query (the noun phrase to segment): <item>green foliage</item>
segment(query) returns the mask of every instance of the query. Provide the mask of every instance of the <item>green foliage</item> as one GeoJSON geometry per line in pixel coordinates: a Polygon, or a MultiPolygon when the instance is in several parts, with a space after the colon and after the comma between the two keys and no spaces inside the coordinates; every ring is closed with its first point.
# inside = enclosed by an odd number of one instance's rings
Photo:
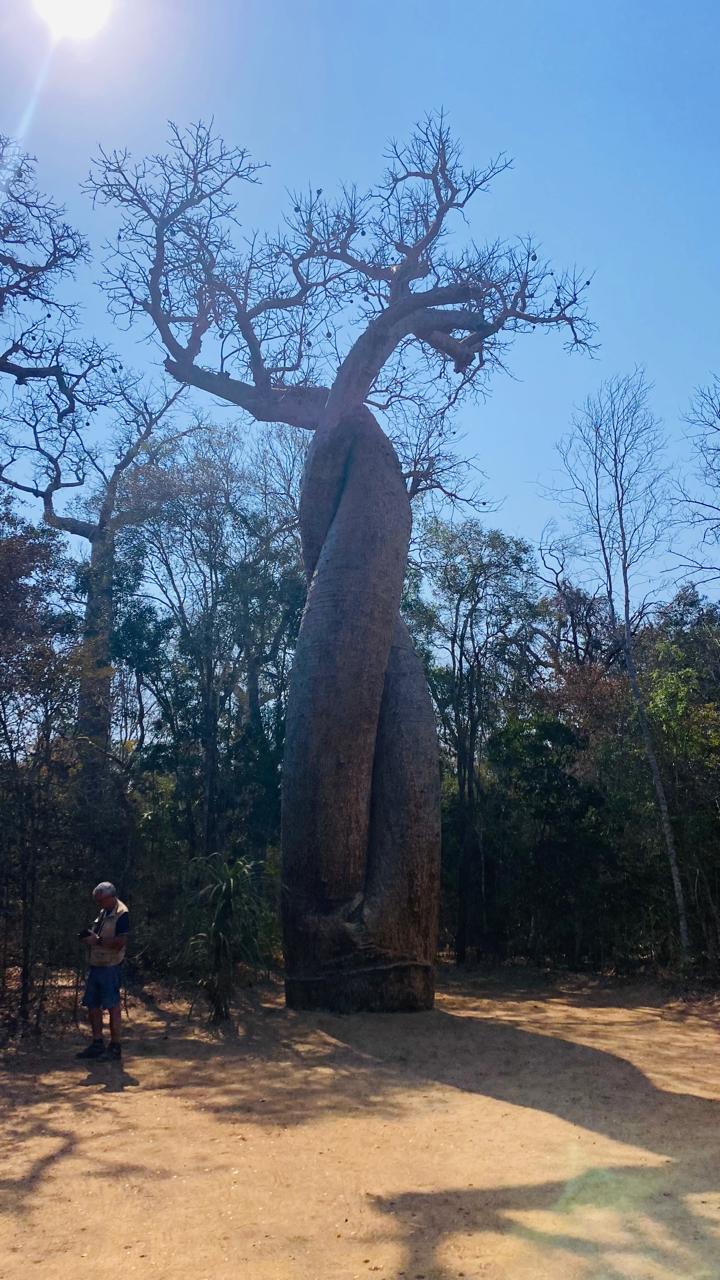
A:
{"type": "MultiPolygon", "coordinates": [[[[87,846],[76,798],[79,763],[72,738],[78,682],[74,571],[55,532],[35,528],[6,505],[0,515],[0,669],[0,916],[3,995],[12,1015],[32,1026],[47,971],[78,962],[74,938],[92,910],[87,891],[101,877],[117,880],[133,914],[130,982],[162,972],[202,984],[214,1018],[226,1018],[242,974],[278,963],[280,781],[288,678],[304,594],[293,504],[276,508],[259,493],[235,449],[217,439],[189,449],[172,491],[188,490],[119,541],[115,601],[115,739],[108,771],[124,807],[116,838],[100,851],[87,846]]],[[[677,954],[676,925],[653,791],[627,676],[604,603],[563,578],[543,579],[529,545],[467,519],[451,525],[436,518],[422,526],[417,563],[408,574],[403,609],[426,666],[439,727],[443,779],[441,945],[459,956],[620,969],[672,963],[677,954]]],[[[637,626],[637,665],[666,786],[688,904],[696,964],[715,973],[720,955],[720,609],[688,588],[637,626]]]]}
{"type": "Polygon", "coordinates": [[[533,958],[561,957],[576,964],[598,956],[598,933],[607,904],[607,892],[613,858],[603,830],[603,798],[595,787],[576,774],[584,743],[575,731],[559,720],[537,714],[523,721],[514,715],[492,736],[488,748],[489,784],[488,789],[489,837],[498,865],[497,894],[507,933],[506,950],[509,954],[531,953],[533,958]]]}
{"type": "MultiPolygon", "coordinates": [[[[523,956],[541,962],[616,967],[671,963],[676,953],[675,920],[654,796],[635,706],[605,605],[559,573],[537,575],[528,546],[467,520],[451,526],[435,519],[424,528],[424,578],[416,574],[406,593],[407,618],[421,643],[439,721],[443,751],[443,858],[441,940],[462,958],[523,956]]],[[[716,965],[720,866],[717,802],[720,725],[720,611],[687,588],[637,631],[637,662],[671,804],[671,816],[692,907],[695,953],[699,963],[716,965]]]]}
{"type": "Polygon", "coordinates": [[[206,880],[198,895],[205,921],[205,928],[193,936],[189,944],[189,954],[194,965],[199,966],[201,982],[208,997],[215,1021],[230,1017],[230,1004],[235,987],[238,966],[266,967],[274,962],[278,949],[278,937],[276,919],[263,871],[245,857],[229,861],[218,853],[197,861],[199,874],[206,880]]]}

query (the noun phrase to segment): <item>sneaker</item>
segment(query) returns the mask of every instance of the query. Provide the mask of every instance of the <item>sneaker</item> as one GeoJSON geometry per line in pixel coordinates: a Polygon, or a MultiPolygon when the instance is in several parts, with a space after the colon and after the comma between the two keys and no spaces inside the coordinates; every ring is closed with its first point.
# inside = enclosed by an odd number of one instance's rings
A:
{"type": "Polygon", "coordinates": [[[97,1041],[93,1040],[86,1048],[75,1055],[77,1059],[84,1060],[96,1060],[105,1057],[105,1047],[103,1041],[97,1041]]]}
{"type": "Polygon", "coordinates": [[[119,1061],[122,1059],[122,1048],[120,1043],[110,1043],[108,1054],[110,1060],[119,1061]]]}

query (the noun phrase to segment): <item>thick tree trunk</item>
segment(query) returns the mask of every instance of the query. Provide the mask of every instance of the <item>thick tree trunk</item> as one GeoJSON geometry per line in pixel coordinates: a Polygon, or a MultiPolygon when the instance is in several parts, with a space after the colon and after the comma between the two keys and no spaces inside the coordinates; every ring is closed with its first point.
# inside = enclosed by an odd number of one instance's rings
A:
{"type": "Polygon", "coordinates": [[[439,875],[439,769],[434,717],[422,667],[399,615],[410,528],[409,502],[394,450],[370,413],[362,408],[333,428],[317,431],[306,467],[301,508],[304,557],[310,584],[290,685],[283,777],[283,911],[287,1001],[293,1008],[376,1009],[427,1009],[433,1002],[439,875]]]}

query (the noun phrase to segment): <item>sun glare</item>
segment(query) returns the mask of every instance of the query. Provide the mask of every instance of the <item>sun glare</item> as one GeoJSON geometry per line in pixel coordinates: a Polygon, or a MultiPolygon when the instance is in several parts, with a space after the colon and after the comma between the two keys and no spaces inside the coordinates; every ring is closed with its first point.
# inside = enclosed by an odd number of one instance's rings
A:
{"type": "Polygon", "coordinates": [[[34,6],[38,14],[46,23],[54,40],[68,39],[83,40],[89,39],[96,35],[109,18],[112,7],[112,0],[34,0],[34,6]]]}

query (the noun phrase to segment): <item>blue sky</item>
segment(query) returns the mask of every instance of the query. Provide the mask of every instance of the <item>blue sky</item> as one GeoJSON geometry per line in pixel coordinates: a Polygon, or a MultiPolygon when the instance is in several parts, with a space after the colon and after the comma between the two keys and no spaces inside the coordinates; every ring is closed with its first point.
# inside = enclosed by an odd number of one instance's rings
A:
{"type": "MultiPolygon", "coordinates": [[[[600,5],[562,0],[444,0],[358,0],[353,4],[314,0],[118,0],[108,27],[90,43],[57,46],[24,141],[39,160],[41,183],[70,207],[73,218],[99,247],[104,227],[77,191],[99,142],[140,152],[161,148],[168,117],[182,123],[214,115],[218,130],[272,166],[247,209],[248,223],[275,224],[287,189],[312,181],[328,190],[341,179],[369,183],[379,175],[386,139],[403,136],[428,109],[445,107],[471,161],[480,163],[502,149],[514,157],[514,166],[477,205],[472,231],[491,238],[534,233],[557,264],[577,264],[594,275],[590,303],[601,346],[595,358],[566,355],[558,338],[540,334],[518,340],[509,361],[513,378],[498,377],[488,403],[462,411],[466,450],[478,454],[492,495],[506,499],[494,521],[510,532],[536,539],[551,510],[537,487],[552,480],[554,443],[566,428],[572,409],[604,376],[643,364],[655,385],[654,404],[680,457],[683,415],[692,389],[720,367],[720,276],[719,51],[720,4],[694,0],[681,7],[663,0],[604,0],[600,5]]],[[[48,44],[30,0],[0,0],[0,129],[13,133],[28,108],[48,44]]],[[[101,303],[88,286],[85,297],[89,327],[110,334],[101,303]]]]}

